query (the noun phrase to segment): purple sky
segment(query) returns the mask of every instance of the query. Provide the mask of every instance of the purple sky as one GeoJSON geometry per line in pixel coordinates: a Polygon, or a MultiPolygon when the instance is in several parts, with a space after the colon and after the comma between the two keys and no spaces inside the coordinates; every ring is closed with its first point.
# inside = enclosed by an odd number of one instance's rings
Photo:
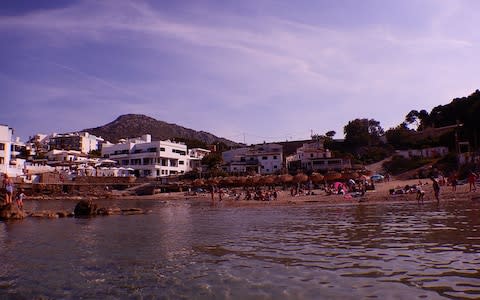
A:
{"type": "Polygon", "coordinates": [[[435,106],[448,103],[455,97],[467,96],[480,86],[480,44],[480,1],[442,0],[379,0],[283,1],[273,0],[223,1],[130,1],[2,0],[0,4],[0,82],[1,98],[0,123],[10,125],[23,140],[36,133],[67,132],[106,124],[122,114],[138,113],[197,130],[203,130],[238,142],[254,143],[308,138],[311,132],[322,134],[335,129],[338,138],[343,137],[343,127],[354,118],[375,118],[386,129],[399,124],[411,109],[431,109],[435,106]]]}

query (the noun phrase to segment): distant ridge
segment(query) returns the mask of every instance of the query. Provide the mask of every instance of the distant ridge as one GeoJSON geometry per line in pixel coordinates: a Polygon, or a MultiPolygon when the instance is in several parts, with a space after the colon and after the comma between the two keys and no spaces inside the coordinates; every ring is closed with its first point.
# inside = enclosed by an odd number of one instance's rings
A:
{"type": "Polygon", "coordinates": [[[162,121],[160,121],[148,116],[140,114],[126,114],[120,116],[112,122],[99,127],[86,129],[82,130],[90,133],[94,135],[103,137],[105,140],[114,143],[118,142],[118,139],[138,137],[147,134],[152,134],[152,140],[162,140],[180,138],[191,140],[198,140],[207,144],[212,144],[222,142],[229,146],[237,146],[237,143],[227,139],[218,137],[210,133],[202,131],[198,131],[162,121]]]}

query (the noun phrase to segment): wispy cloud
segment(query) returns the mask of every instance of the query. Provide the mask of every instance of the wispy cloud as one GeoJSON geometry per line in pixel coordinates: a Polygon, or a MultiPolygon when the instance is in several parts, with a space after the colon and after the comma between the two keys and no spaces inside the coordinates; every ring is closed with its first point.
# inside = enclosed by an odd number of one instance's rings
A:
{"type": "MultiPolygon", "coordinates": [[[[86,99],[85,90],[89,91],[88,97],[113,100],[112,113],[138,112],[225,136],[236,135],[240,132],[258,132],[258,136],[283,136],[290,132],[307,132],[312,128],[341,131],[342,126],[355,117],[373,117],[391,126],[400,121],[408,109],[432,107],[469,91],[479,79],[472,67],[478,60],[474,55],[478,50],[479,36],[457,32],[464,28],[479,25],[475,19],[462,19],[454,32],[448,24],[460,16],[472,16],[468,1],[410,1],[395,11],[382,6],[382,13],[390,14],[395,21],[387,24],[388,16],[356,19],[350,2],[332,13],[346,12],[352,19],[349,24],[316,18],[309,6],[282,4],[281,9],[274,3],[266,3],[266,13],[257,13],[250,16],[240,15],[231,10],[220,10],[211,5],[208,9],[184,8],[183,14],[162,10],[161,4],[138,1],[81,1],[74,5],[58,9],[33,11],[27,14],[0,18],[0,34],[16,33],[15,41],[25,54],[39,61],[50,74],[53,88],[61,85],[69,94],[56,97],[86,99]],[[421,30],[402,23],[402,17],[393,14],[414,9],[421,30]],[[304,11],[305,20],[296,17],[287,9],[304,11]],[[93,63],[100,54],[107,59],[97,66],[93,63]],[[75,78],[76,83],[65,81],[65,74],[75,78]],[[462,69],[454,72],[456,79],[444,70],[462,69]]],[[[52,92],[45,90],[44,97],[54,97],[52,92]]],[[[39,78],[39,84],[51,84],[39,78]]],[[[365,1],[365,7],[373,2],[365,1]]],[[[247,2],[238,5],[251,5],[247,2]]]]}

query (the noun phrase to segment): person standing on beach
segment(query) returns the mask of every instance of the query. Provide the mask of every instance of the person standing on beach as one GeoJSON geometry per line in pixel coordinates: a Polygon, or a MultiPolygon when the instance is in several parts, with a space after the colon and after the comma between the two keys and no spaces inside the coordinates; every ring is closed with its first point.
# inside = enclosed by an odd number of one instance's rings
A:
{"type": "Polygon", "coordinates": [[[473,191],[476,191],[476,183],[475,183],[477,178],[478,178],[477,174],[472,171],[469,175],[468,177],[469,189],[470,193],[473,189],[473,191]]]}
{"type": "Polygon", "coordinates": [[[452,173],[452,174],[449,179],[450,183],[452,187],[452,191],[456,192],[456,188],[458,181],[457,183],[457,178],[455,173],[452,173]]]}
{"type": "Polygon", "coordinates": [[[16,197],[16,202],[19,209],[23,209],[23,201],[25,197],[25,194],[23,193],[23,189],[21,189],[19,194],[16,197]]]}
{"type": "Polygon", "coordinates": [[[214,201],[215,187],[212,185],[211,188],[211,199],[213,203],[214,201]]]}
{"type": "Polygon", "coordinates": [[[13,202],[13,198],[12,200],[13,194],[13,182],[11,178],[9,178],[8,174],[4,173],[4,178],[2,182],[2,185],[6,192],[5,200],[5,204],[9,204],[13,202]]]}
{"type": "Polygon", "coordinates": [[[437,201],[437,204],[439,204],[440,185],[439,184],[438,180],[432,177],[431,180],[432,178],[433,183],[433,187],[434,195],[437,201]]]}

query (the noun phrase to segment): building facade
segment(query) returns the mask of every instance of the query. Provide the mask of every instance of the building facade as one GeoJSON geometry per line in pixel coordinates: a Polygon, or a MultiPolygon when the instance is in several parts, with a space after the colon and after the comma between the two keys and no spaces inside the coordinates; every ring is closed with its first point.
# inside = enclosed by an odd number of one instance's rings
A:
{"type": "Polygon", "coordinates": [[[20,138],[13,139],[13,129],[6,125],[0,125],[0,173],[7,174],[12,177],[22,176],[25,165],[25,159],[19,158],[20,152],[24,144],[20,142],[20,138]]]}
{"type": "Polygon", "coordinates": [[[247,147],[226,151],[222,153],[222,157],[224,164],[221,168],[228,173],[235,174],[242,174],[252,172],[259,174],[272,174],[279,173],[283,167],[283,147],[278,144],[265,144],[255,145],[251,147],[247,147]]]}
{"type": "Polygon", "coordinates": [[[49,138],[49,150],[74,150],[79,151],[82,153],[87,154],[94,150],[96,151],[101,149],[101,146],[104,141],[101,137],[97,137],[86,132],[75,132],[77,133],[56,134],[49,138]]]}
{"type": "Polygon", "coordinates": [[[287,168],[291,171],[303,170],[306,171],[317,171],[340,170],[351,168],[351,163],[349,159],[333,158],[331,152],[324,147],[324,139],[319,139],[308,143],[304,143],[301,147],[297,149],[296,153],[287,157],[286,160],[287,168]]]}
{"type": "Polygon", "coordinates": [[[145,135],[138,138],[123,140],[117,144],[104,144],[102,147],[102,156],[117,162],[118,166],[128,168],[134,169],[137,176],[144,177],[164,177],[174,175],[180,175],[186,173],[189,169],[189,157],[187,147],[184,143],[179,143],[168,140],[164,141],[151,141],[151,135],[145,135]]]}
{"type": "Polygon", "coordinates": [[[396,154],[405,158],[413,158],[417,157],[428,158],[436,158],[446,156],[449,152],[448,148],[443,146],[439,146],[441,147],[434,147],[422,149],[397,150],[395,152],[396,154]]]}

